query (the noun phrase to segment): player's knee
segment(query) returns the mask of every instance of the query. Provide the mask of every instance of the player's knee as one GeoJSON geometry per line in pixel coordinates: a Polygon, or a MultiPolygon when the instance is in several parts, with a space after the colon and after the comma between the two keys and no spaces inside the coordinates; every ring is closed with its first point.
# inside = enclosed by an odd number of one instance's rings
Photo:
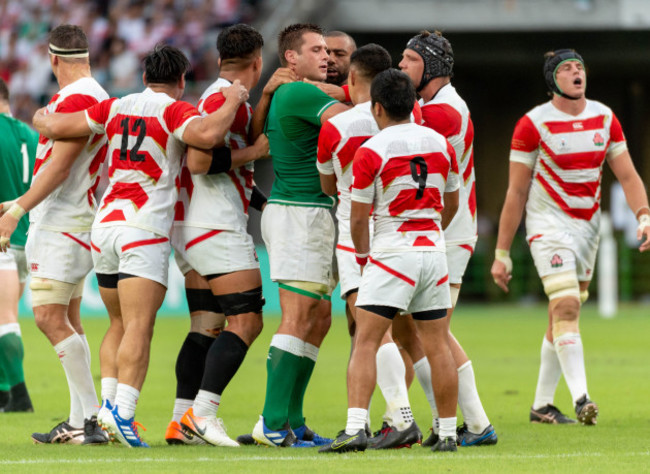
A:
{"type": "Polygon", "coordinates": [[[222,295],[218,295],[217,298],[226,316],[235,316],[240,314],[253,313],[261,313],[265,300],[262,295],[262,286],[253,289],[241,292],[222,295]]]}
{"type": "Polygon", "coordinates": [[[68,306],[77,286],[76,284],[35,277],[30,281],[30,288],[32,292],[32,306],[35,307],[54,304],[68,306]]]}
{"type": "Polygon", "coordinates": [[[568,320],[563,320],[561,319],[553,322],[552,333],[554,340],[563,335],[570,333],[575,334],[579,333],[579,328],[578,319],[568,320]]]}
{"type": "Polygon", "coordinates": [[[226,319],[224,313],[217,313],[206,311],[195,311],[190,318],[190,333],[195,333],[215,339],[224,328],[226,319]]]}
{"type": "Polygon", "coordinates": [[[542,281],[544,288],[544,290],[550,301],[561,298],[571,297],[579,301],[580,297],[580,291],[578,281],[574,271],[568,271],[544,277],[542,281]]]}

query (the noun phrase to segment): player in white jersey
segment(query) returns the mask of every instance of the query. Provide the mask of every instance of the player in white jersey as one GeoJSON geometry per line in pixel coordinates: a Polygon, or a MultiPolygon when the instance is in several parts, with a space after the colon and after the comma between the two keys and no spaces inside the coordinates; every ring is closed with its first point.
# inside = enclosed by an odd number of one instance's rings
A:
{"type": "MultiPolygon", "coordinates": [[[[451,83],[454,56],[451,43],[438,32],[432,33],[425,30],[408,41],[399,67],[411,77],[422,100],[423,124],[444,135],[455,150],[460,175],[459,210],[444,232],[446,245],[452,304],[447,316],[449,322],[457,302],[463,276],[477,239],[476,205],[473,148],[474,130],[468,107],[451,83]]],[[[458,373],[459,395],[458,404],[463,415],[464,424],[459,431],[458,443],[462,446],[492,445],[497,443],[497,436],[482,406],[476,385],[472,364],[462,347],[450,331],[450,345],[458,373]]],[[[423,442],[423,446],[432,446],[437,440],[438,431],[437,420],[437,410],[429,376],[431,370],[409,318],[399,318],[394,329],[394,335],[410,354],[416,375],[425,392],[433,413],[433,424],[431,436],[423,442]]]]}
{"type": "MultiPolygon", "coordinates": [[[[177,263],[185,276],[188,301],[192,315],[191,329],[177,359],[177,392],[173,418],[167,430],[166,437],[168,443],[195,444],[197,438],[215,446],[238,447],[237,443],[228,437],[217,417],[222,393],[239,368],[250,346],[262,330],[262,281],[253,241],[247,230],[249,206],[261,210],[266,199],[253,183],[253,161],[268,156],[268,141],[263,133],[252,144],[249,131],[253,113],[251,106],[246,102],[240,106],[227,134],[226,143],[220,153],[225,154],[224,165],[208,174],[189,177],[189,172],[182,177],[180,198],[177,204],[172,239],[177,263]],[[193,283],[201,280],[201,288],[193,283]]],[[[218,35],[217,46],[219,53],[220,77],[206,89],[199,101],[198,109],[204,116],[219,109],[225,103],[222,90],[238,79],[249,90],[257,85],[262,71],[263,37],[250,25],[238,24],[225,29],[218,35]]],[[[265,88],[265,94],[272,94],[275,88],[292,75],[288,69],[281,69],[274,74],[265,88]]]]}
{"type": "MultiPolygon", "coordinates": [[[[335,116],[323,125],[320,132],[317,163],[324,192],[330,195],[339,194],[336,215],[338,223],[338,241],[336,245],[336,253],[342,296],[346,301],[346,309],[351,336],[354,336],[354,317],[357,294],[361,280],[361,272],[354,255],[354,246],[350,232],[351,191],[353,180],[353,155],[363,143],[378,133],[379,129],[371,113],[370,90],[371,82],[378,73],[390,68],[392,60],[388,52],[377,44],[368,44],[352,53],[348,83],[354,108],[335,116]]],[[[409,446],[422,440],[421,432],[412,417],[405,377],[406,369],[398,347],[394,342],[389,328],[377,353],[377,381],[388,406],[386,427],[368,443],[374,450],[409,446]]]]}
{"type": "Polygon", "coordinates": [[[368,405],[376,377],[376,355],[381,339],[399,311],[412,313],[423,339],[425,351],[436,374],[436,394],[441,417],[440,439],[432,449],[436,451],[455,451],[457,377],[447,339],[446,309],[451,306],[443,231],[458,206],[458,179],[454,150],[442,136],[434,131],[410,122],[410,116],[415,98],[415,89],[409,77],[403,72],[390,69],[377,74],[371,85],[371,110],[381,132],[368,140],[355,154],[353,165],[354,180],[351,196],[350,228],[357,261],[364,268],[357,301],[355,342],[348,370],[348,416],[346,428],[331,445],[324,448],[320,452],[339,452],[365,450],[367,446],[365,429],[368,405]],[[370,245],[368,217],[371,211],[374,222],[373,238],[370,245]]]}
{"type": "Polygon", "coordinates": [[[561,375],[565,378],[574,403],[576,416],[582,424],[593,425],[597,422],[598,408],[588,394],[582,343],[578,323],[581,304],[587,300],[589,283],[592,277],[599,235],[602,166],[606,161],[623,188],[628,204],[639,220],[638,239],[645,240],[640,247],[641,252],[650,249],[650,211],[645,188],[632,162],[620,124],[612,110],[601,103],[586,99],[586,74],[583,58],[575,50],[563,49],[545,54],[544,75],[552,97],[550,101],[531,110],[517,123],[511,144],[509,184],[501,216],[494,263],[491,270],[495,283],[507,293],[512,270],[509,249],[525,208],[527,238],[536,267],[549,300],[549,324],[542,344],[540,369],[535,398],[530,414],[530,421],[537,423],[576,423],[553,406],[554,394],[561,375]]]}
{"type": "MultiPolygon", "coordinates": [[[[139,436],[134,418],[136,403],[147,371],[150,345],[156,313],[166,293],[168,260],[171,249],[169,239],[180,176],[181,158],[187,145],[209,150],[224,140],[227,128],[241,102],[247,99],[247,91],[237,81],[224,92],[226,102],[219,112],[202,118],[194,107],[179,100],[185,88],[184,75],[190,64],[181,51],[171,46],[159,45],[144,60],[143,81],[147,87],[144,92],[101,102],[83,113],[43,115],[35,115],[34,124],[39,131],[53,138],[83,136],[93,133],[106,133],[109,145],[109,185],[101,201],[93,226],[91,247],[101,295],[112,321],[108,336],[108,349],[102,346],[102,377],[117,378],[117,385],[114,400],[104,400],[99,420],[113,438],[128,446],[148,447],[139,436]],[[120,339],[113,333],[123,327],[123,335],[120,339]],[[107,403],[113,406],[109,412],[107,403]]],[[[192,173],[206,172],[211,166],[212,157],[189,149],[187,163],[192,173]]]]}
{"type": "MultiPolygon", "coordinates": [[[[36,324],[54,347],[64,368],[70,391],[71,403],[69,419],[59,424],[48,433],[33,433],[32,438],[35,443],[106,443],[107,439],[97,425],[97,397],[90,369],[90,350],[81,324],[79,310],[85,276],[92,268],[90,245],[90,231],[96,208],[94,194],[106,152],[104,136],[94,134],[88,137],[56,142],[43,136],[39,138],[32,186],[14,205],[14,209],[23,212],[30,211],[30,226],[26,248],[26,254],[32,277],[30,286],[36,324]]],[[[53,29],[49,36],[50,64],[60,87],[46,108],[47,113],[81,111],[107,98],[107,94],[91,76],[88,54],[88,42],[84,33],[78,26],[63,25],[53,29]]],[[[3,224],[9,224],[11,210],[3,218],[3,224]]]]}

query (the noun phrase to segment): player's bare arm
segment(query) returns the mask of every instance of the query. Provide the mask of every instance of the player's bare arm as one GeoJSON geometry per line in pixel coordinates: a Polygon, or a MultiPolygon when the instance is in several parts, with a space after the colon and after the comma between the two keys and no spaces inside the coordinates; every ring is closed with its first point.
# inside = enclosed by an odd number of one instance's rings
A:
{"type": "MultiPolygon", "coordinates": [[[[34,181],[28,191],[11,204],[20,212],[2,212],[0,220],[0,236],[3,242],[9,239],[15,230],[20,220],[19,215],[30,211],[40,203],[66,179],[75,160],[86,144],[87,138],[77,138],[54,142],[49,165],[43,170],[38,179],[34,181]]],[[[12,208],[8,206],[4,211],[8,211],[12,208]]]]}
{"type": "Polygon", "coordinates": [[[336,174],[327,175],[327,174],[319,173],[320,179],[321,187],[324,193],[330,196],[334,196],[337,192],[337,184],[336,186],[337,181],[336,174]]]}
{"type": "Polygon", "coordinates": [[[346,95],[344,89],[341,87],[336,85],[323,82],[315,81],[310,80],[305,78],[303,81],[304,82],[314,85],[331,97],[341,102],[346,102],[346,95]]]}
{"type": "Polygon", "coordinates": [[[331,118],[338,114],[346,111],[350,109],[351,107],[342,103],[335,103],[326,109],[321,116],[320,121],[321,119],[321,125],[331,118]]]}
{"type": "Polygon", "coordinates": [[[367,258],[370,251],[369,222],[369,218],[372,205],[355,201],[352,201],[350,215],[350,229],[351,235],[355,248],[355,252],[358,258],[367,258]]]}
{"type": "Polygon", "coordinates": [[[443,210],[441,214],[441,223],[443,230],[446,229],[449,224],[452,220],[456,213],[459,207],[459,192],[460,191],[456,190],[451,192],[445,192],[443,198],[444,206],[443,210]]]}
{"type": "Polygon", "coordinates": [[[67,138],[87,137],[93,133],[86,120],[85,111],[81,111],[70,113],[46,113],[45,107],[37,110],[33,117],[33,126],[39,133],[48,138],[56,140],[67,138]]]}
{"type": "Polygon", "coordinates": [[[504,255],[508,253],[517,229],[521,221],[528,195],[529,188],[532,177],[532,169],[521,163],[511,162],[510,167],[509,184],[500,219],[496,249],[501,252],[496,255],[492,267],[491,271],[494,281],[504,292],[508,292],[508,283],[511,278],[511,263],[508,269],[508,264],[509,256],[504,255]]]}
{"type": "Polygon", "coordinates": [[[256,106],[251,120],[250,139],[255,141],[263,131],[265,122],[267,117],[272,97],[278,87],[284,84],[296,81],[297,78],[294,72],[288,68],[278,68],[267,82],[264,88],[260,99],[256,106]]]}
{"type": "Polygon", "coordinates": [[[248,99],[248,92],[246,88],[242,86],[239,80],[235,80],[231,86],[221,90],[225,100],[224,104],[215,112],[199,119],[192,120],[187,126],[183,134],[183,140],[186,144],[197,148],[210,149],[224,143],[224,139],[234,120],[239,106],[248,99]]]}
{"type": "Polygon", "coordinates": [[[247,163],[259,159],[268,158],[269,150],[268,138],[262,133],[254,144],[241,149],[233,150],[224,150],[225,146],[218,150],[207,150],[190,147],[188,149],[187,165],[191,174],[207,174],[213,165],[217,166],[217,163],[213,163],[214,160],[231,160],[218,167],[223,172],[241,167],[247,163]],[[223,156],[224,151],[228,156],[223,156]]]}
{"type": "Polygon", "coordinates": [[[637,239],[642,241],[639,250],[643,252],[650,249],[650,209],[648,206],[648,199],[644,184],[635,168],[630,155],[628,151],[624,151],[613,158],[608,159],[608,163],[618,181],[620,182],[626,197],[627,202],[639,222],[639,227],[637,233],[637,239]]]}

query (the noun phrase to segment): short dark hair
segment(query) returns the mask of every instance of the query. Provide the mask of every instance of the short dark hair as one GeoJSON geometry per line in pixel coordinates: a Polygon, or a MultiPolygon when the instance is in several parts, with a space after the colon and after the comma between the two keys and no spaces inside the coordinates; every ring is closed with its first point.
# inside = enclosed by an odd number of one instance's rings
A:
{"type": "Polygon", "coordinates": [[[386,49],[379,45],[374,43],[370,43],[361,47],[353,52],[350,57],[350,65],[355,67],[358,72],[367,80],[372,80],[376,75],[392,66],[392,58],[386,49]]]}
{"type": "Polygon", "coordinates": [[[220,59],[223,61],[231,59],[249,59],[257,53],[264,45],[264,41],[262,35],[252,26],[245,24],[237,24],[228,27],[221,31],[218,36],[216,46],[218,50],[220,59]]]}
{"type": "Polygon", "coordinates": [[[1,77],[0,79],[0,101],[4,101],[8,102],[9,100],[9,91],[6,83],[1,77]]]}
{"type": "Polygon", "coordinates": [[[356,49],[357,48],[356,43],[353,37],[346,33],[342,31],[337,30],[333,30],[331,31],[327,31],[324,35],[325,38],[336,37],[346,37],[351,43],[354,49],[356,49]]]}
{"type": "Polygon", "coordinates": [[[371,102],[374,107],[374,103],[380,103],[392,119],[397,120],[403,120],[409,117],[413,109],[416,99],[416,94],[414,86],[409,76],[400,70],[391,68],[377,74],[373,80],[371,86],[371,102]]]}
{"type": "Polygon", "coordinates": [[[278,52],[281,64],[286,67],[285,52],[289,50],[299,51],[304,41],[303,37],[304,33],[311,32],[323,35],[323,29],[317,25],[310,23],[297,23],[290,25],[280,32],[278,39],[278,52]]]}
{"type": "MultiPolygon", "coordinates": [[[[76,25],[66,24],[58,26],[50,31],[48,39],[49,43],[59,48],[74,50],[89,50],[89,45],[87,37],[82,28],[76,25]]],[[[64,56],[57,56],[62,60],[68,62],[85,63],[89,62],[89,58],[68,58],[64,56]]]]}
{"type": "Polygon", "coordinates": [[[181,79],[190,68],[190,62],[181,50],[173,46],[162,44],[158,44],[152,51],[145,56],[142,62],[144,69],[146,82],[152,84],[175,84],[181,79]]]}

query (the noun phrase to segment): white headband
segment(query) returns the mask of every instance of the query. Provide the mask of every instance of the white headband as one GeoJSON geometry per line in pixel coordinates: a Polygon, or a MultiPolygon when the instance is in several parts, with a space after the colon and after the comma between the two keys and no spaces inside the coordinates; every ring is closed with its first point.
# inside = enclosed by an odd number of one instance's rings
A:
{"type": "Polygon", "coordinates": [[[49,52],[54,55],[62,57],[71,58],[85,58],[89,57],[89,53],[88,49],[71,49],[61,48],[54,45],[50,43],[49,46],[49,52]]]}

